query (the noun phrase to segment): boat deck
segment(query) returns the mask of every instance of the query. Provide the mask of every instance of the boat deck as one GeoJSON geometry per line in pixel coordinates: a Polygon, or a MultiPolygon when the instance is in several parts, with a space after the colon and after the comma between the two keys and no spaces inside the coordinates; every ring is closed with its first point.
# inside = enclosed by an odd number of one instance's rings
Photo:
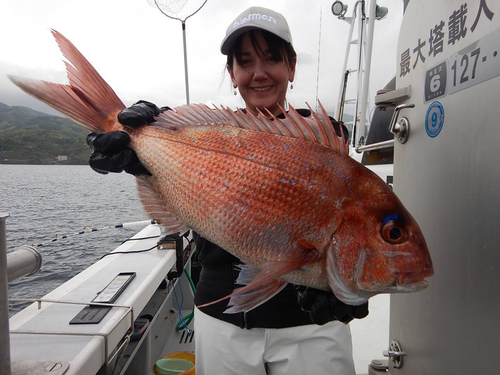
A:
{"type": "Polygon", "coordinates": [[[32,369],[39,365],[44,369],[53,364],[61,371],[54,370],[50,373],[89,375],[95,375],[104,364],[113,360],[113,352],[123,341],[124,336],[139,313],[144,309],[176,262],[176,251],[155,249],[142,253],[130,253],[156,246],[160,232],[158,226],[150,225],[140,232],[130,241],[126,242],[113,251],[126,253],[111,255],[102,259],[47,295],[43,299],[63,303],[43,302],[38,308],[38,303],[34,303],[14,316],[10,319],[11,361],[14,374],[27,368],[32,369]],[[98,324],[68,324],[76,315],[109,284],[112,279],[121,272],[135,272],[136,276],[114,303],[113,307],[98,324]],[[68,304],[64,302],[75,302],[81,304],[68,304]]]}
{"type": "MultiPolygon", "coordinates": [[[[11,318],[10,327],[12,374],[43,373],[50,367],[52,374],[67,374],[90,375],[117,374],[130,375],[151,373],[156,360],[168,354],[181,351],[194,351],[195,339],[192,321],[187,321],[187,328],[178,323],[182,317],[191,314],[193,307],[193,292],[185,274],[175,282],[166,280],[168,272],[176,267],[176,250],[156,249],[141,253],[132,252],[155,247],[161,233],[157,226],[151,224],[112,252],[121,253],[105,257],[44,297],[41,305],[34,303],[11,318]],[[69,324],[92,299],[109,284],[112,279],[121,272],[135,272],[136,276],[114,303],[113,307],[98,324],[69,324]],[[124,339],[133,322],[138,318],[146,318],[149,323],[142,336],[129,342],[124,339]],[[68,304],[64,302],[71,302],[79,304],[68,304]]],[[[370,299],[370,314],[366,319],[351,321],[355,366],[358,375],[367,374],[371,359],[382,358],[382,351],[388,348],[389,295],[381,295],[370,299]]],[[[190,242],[183,239],[185,247],[190,242]]]]}

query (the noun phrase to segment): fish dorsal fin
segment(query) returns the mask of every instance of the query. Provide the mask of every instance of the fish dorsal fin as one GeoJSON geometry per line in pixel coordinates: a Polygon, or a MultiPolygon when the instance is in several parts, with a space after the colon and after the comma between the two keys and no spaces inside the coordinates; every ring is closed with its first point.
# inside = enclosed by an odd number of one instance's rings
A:
{"type": "Polygon", "coordinates": [[[160,225],[164,228],[163,234],[169,234],[179,232],[183,233],[189,229],[186,225],[179,220],[171,213],[166,209],[155,186],[154,186],[153,181],[154,177],[137,176],[137,181],[139,196],[144,208],[151,218],[158,220],[160,225]]]}
{"type": "Polygon", "coordinates": [[[152,126],[165,127],[174,130],[178,128],[202,125],[225,126],[231,126],[253,131],[258,131],[306,140],[338,150],[344,154],[348,154],[348,146],[341,126],[341,137],[338,137],[326,111],[320,102],[321,112],[315,112],[309,107],[311,115],[307,117],[302,116],[291,106],[289,112],[283,111],[285,118],[281,119],[268,112],[267,115],[259,111],[256,116],[249,112],[240,110],[234,111],[226,107],[212,109],[202,104],[194,104],[175,108],[175,110],[163,112],[152,126]]]}

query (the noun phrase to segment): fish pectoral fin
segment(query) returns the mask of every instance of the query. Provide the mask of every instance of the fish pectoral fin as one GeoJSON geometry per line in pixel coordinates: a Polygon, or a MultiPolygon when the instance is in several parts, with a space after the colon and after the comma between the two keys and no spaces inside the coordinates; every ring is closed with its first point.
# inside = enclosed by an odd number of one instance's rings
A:
{"type": "Polygon", "coordinates": [[[279,278],[291,272],[299,269],[312,261],[311,257],[305,256],[298,260],[288,261],[270,261],[265,264],[262,269],[248,265],[241,266],[242,269],[236,283],[244,286],[235,290],[234,292],[227,296],[212,302],[211,302],[198,307],[202,307],[217,303],[230,298],[229,306],[224,313],[236,313],[249,311],[263,304],[280,292],[288,283],[279,278]]]}
{"type": "Polygon", "coordinates": [[[205,307],[225,300],[230,299],[228,307],[224,312],[229,313],[247,312],[261,305],[270,299],[282,290],[288,283],[276,278],[275,274],[283,275],[297,268],[289,269],[288,265],[283,270],[283,262],[268,262],[262,270],[256,267],[249,265],[242,265],[240,274],[235,284],[246,285],[238,288],[232,293],[222,298],[200,306],[198,307],[205,307]],[[269,263],[278,264],[279,272],[274,266],[268,267],[269,263]]]}
{"type": "Polygon", "coordinates": [[[236,313],[249,311],[265,303],[281,291],[288,283],[284,281],[273,279],[266,283],[255,286],[251,284],[241,288],[236,289],[229,297],[231,297],[227,309],[223,312],[228,313],[236,313]]]}
{"type": "Polygon", "coordinates": [[[166,235],[179,232],[182,233],[190,229],[174,215],[166,209],[154,184],[154,177],[139,176],[137,179],[137,183],[139,196],[144,208],[151,218],[157,220],[162,228],[162,235],[166,235]]]}

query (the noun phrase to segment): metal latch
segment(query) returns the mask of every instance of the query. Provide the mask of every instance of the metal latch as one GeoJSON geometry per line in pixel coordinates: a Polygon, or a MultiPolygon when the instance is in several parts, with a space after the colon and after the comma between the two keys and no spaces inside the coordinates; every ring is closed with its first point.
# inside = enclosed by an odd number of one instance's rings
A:
{"type": "Polygon", "coordinates": [[[368,367],[368,375],[375,375],[388,374],[388,370],[389,366],[388,364],[388,360],[384,359],[383,360],[379,359],[376,359],[371,361],[370,365],[368,367]]]}
{"type": "Polygon", "coordinates": [[[398,341],[394,340],[390,343],[389,349],[383,352],[383,357],[388,357],[393,364],[395,369],[396,368],[402,368],[403,364],[403,357],[407,355],[407,353],[403,351],[402,350],[401,346],[398,341]]]}
{"type": "Polygon", "coordinates": [[[411,86],[406,86],[408,87],[403,87],[398,89],[392,90],[379,90],[375,97],[375,105],[383,107],[393,107],[402,102],[411,98],[411,86]]]}
{"type": "Polygon", "coordinates": [[[402,109],[409,108],[413,108],[416,106],[413,104],[403,104],[395,107],[393,115],[390,122],[389,131],[395,135],[397,140],[402,144],[406,142],[409,136],[410,129],[410,125],[409,120],[405,117],[401,118],[398,122],[399,113],[402,109]]]}

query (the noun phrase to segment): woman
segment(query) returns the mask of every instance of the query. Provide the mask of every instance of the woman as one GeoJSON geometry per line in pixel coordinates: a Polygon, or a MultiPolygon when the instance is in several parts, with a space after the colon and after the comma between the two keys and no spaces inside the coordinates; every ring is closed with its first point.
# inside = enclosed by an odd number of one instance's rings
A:
{"type": "MultiPolygon", "coordinates": [[[[224,314],[228,300],[195,310],[196,354],[196,374],[288,374],[303,373],[334,374],[354,374],[350,329],[347,323],[354,318],[364,318],[368,313],[367,304],[355,307],[343,304],[333,294],[296,286],[290,284],[268,302],[246,313],[224,314]]],[[[281,117],[289,82],[293,82],[295,74],[296,54],[293,48],[291,34],[285,18],[281,14],[265,8],[252,7],[239,15],[230,25],[221,46],[221,52],[227,56],[227,67],[234,89],[238,89],[245,103],[245,110],[255,114],[259,111],[281,117]]],[[[195,234],[195,238],[200,262],[203,266],[195,297],[195,305],[200,306],[230,294],[235,288],[239,259],[212,243],[195,234]]],[[[122,133],[114,135],[110,134],[89,136],[89,144],[97,151],[91,156],[90,165],[98,171],[127,171],[134,174],[148,173],[131,150],[121,148],[120,152],[113,151],[110,155],[102,152],[119,138],[127,142],[127,136],[122,133]],[[108,143],[104,150],[99,145],[108,143]]],[[[152,103],[140,102],[119,114],[120,123],[131,126],[138,126],[155,121],[152,117],[161,111],[152,103]]],[[[300,110],[303,116],[311,114],[306,110],[300,110]]],[[[339,134],[339,124],[335,122],[336,129],[339,134]]]]}

